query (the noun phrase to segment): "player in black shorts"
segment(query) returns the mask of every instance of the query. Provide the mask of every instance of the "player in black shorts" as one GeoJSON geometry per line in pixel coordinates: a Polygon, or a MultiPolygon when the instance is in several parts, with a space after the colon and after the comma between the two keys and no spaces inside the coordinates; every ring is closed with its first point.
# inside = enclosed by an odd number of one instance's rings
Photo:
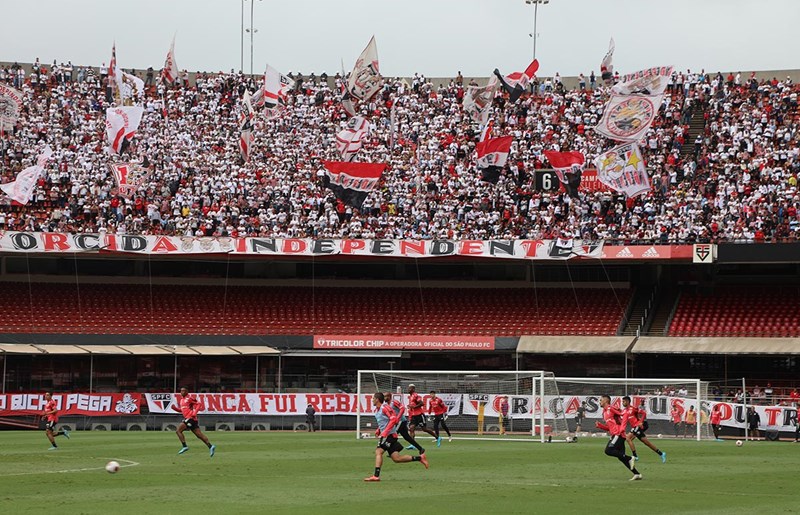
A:
{"type": "Polygon", "coordinates": [[[634,438],[637,438],[648,447],[660,456],[662,463],[666,463],[666,453],[660,450],[650,442],[646,435],[649,425],[646,419],[646,414],[644,402],[638,407],[632,406],[630,397],[626,396],[622,399],[625,414],[627,418],[627,423],[631,426],[631,430],[626,435],[626,439],[635,460],[639,459],[635,449],[634,438]]]}
{"type": "Polygon", "coordinates": [[[417,456],[403,456],[399,453],[404,449],[397,439],[396,427],[399,422],[400,417],[392,408],[389,402],[385,402],[384,393],[378,392],[373,395],[372,403],[375,410],[375,415],[378,428],[376,434],[379,440],[375,453],[375,470],[373,475],[363,480],[369,482],[379,482],[380,478],[384,452],[388,453],[391,459],[396,463],[421,462],[426,469],[430,466],[424,454],[417,456]]]}

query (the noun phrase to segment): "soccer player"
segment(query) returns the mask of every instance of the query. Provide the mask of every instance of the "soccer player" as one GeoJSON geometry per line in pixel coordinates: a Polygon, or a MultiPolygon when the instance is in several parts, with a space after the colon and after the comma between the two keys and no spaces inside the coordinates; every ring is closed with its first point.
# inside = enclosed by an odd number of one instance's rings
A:
{"type": "Polygon", "coordinates": [[[670,418],[673,425],[674,430],[676,439],[679,435],[679,431],[682,420],[681,412],[677,405],[674,403],[670,413],[670,418]]]}
{"type": "Polygon", "coordinates": [[[424,415],[425,407],[421,396],[416,392],[414,384],[410,384],[408,387],[409,402],[408,409],[410,419],[409,426],[410,436],[415,437],[415,433],[417,426],[421,430],[436,438],[436,434],[431,430],[427,428],[424,415]]]}
{"type": "Polygon", "coordinates": [[[447,433],[449,442],[452,442],[452,436],[447,425],[444,417],[448,410],[442,399],[436,396],[436,392],[432,390],[430,393],[429,406],[429,413],[432,413],[434,417],[434,429],[437,447],[441,447],[441,438],[439,428],[440,425],[447,433]]]}
{"type": "Polygon", "coordinates": [[[642,476],[636,468],[634,457],[625,455],[625,419],[623,413],[611,405],[610,395],[602,395],[600,399],[600,405],[603,410],[603,414],[604,423],[596,422],[596,427],[609,432],[610,438],[605,450],[606,455],[615,457],[627,468],[634,474],[631,480],[641,480],[642,476]]]}
{"type": "Polygon", "coordinates": [[[686,438],[687,434],[696,435],[696,430],[697,414],[695,410],[694,411],[694,406],[690,406],[690,409],[686,412],[685,416],[684,425],[684,438],[686,438]]]}
{"type": "Polygon", "coordinates": [[[47,450],[57,450],[58,447],[55,441],[55,436],[65,436],[65,438],[70,439],[69,430],[63,429],[57,432],[54,432],[56,424],[58,421],[58,413],[57,402],[52,397],[51,392],[45,392],[45,399],[46,402],[41,419],[46,421],[45,429],[46,435],[52,446],[47,450]]]}
{"type": "Polygon", "coordinates": [[[364,481],[371,482],[375,482],[380,481],[380,476],[384,452],[388,453],[392,460],[396,463],[417,462],[421,462],[427,470],[429,464],[424,454],[416,456],[401,456],[400,453],[403,449],[402,445],[397,441],[397,437],[396,428],[399,422],[400,418],[388,402],[384,402],[385,398],[384,393],[378,392],[373,395],[372,402],[375,409],[375,416],[378,428],[375,435],[379,437],[378,445],[375,452],[375,469],[373,475],[364,479],[364,481]]]}
{"type": "Polygon", "coordinates": [[[200,430],[197,415],[204,407],[201,401],[195,395],[190,395],[187,388],[183,387],[180,391],[179,406],[177,407],[173,405],[172,409],[181,413],[184,418],[177,428],[176,433],[182,445],[178,453],[179,455],[185,453],[189,450],[185,437],[183,433],[188,427],[197,438],[204,442],[209,449],[209,454],[211,458],[215,455],[216,446],[211,444],[205,434],[200,430]]]}
{"type": "Polygon", "coordinates": [[[716,441],[722,441],[719,436],[719,432],[721,420],[721,413],[719,404],[715,404],[712,410],[710,417],[710,422],[716,441]]]}
{"type": "Polygon", "coordinates": [[[384,394],[384,401],[392,408],[399,420],[397,428],[397,433],[399,434],[410,444],[409,449],[416,448],[420,454],[424,454],[425,452],[424,448],[409,434],[408,425],[408,420],[405,414],[405,407],[402,402],[402,401],[394,399],[391,393],[388,392],[384,394]]]}
{"type": "Polygon", "coordinates": [[[585,416],[586,408],[586,402],[582,401],[576,412],[576,418],[575,416],[576,426],[576,432],[580,432],[582,423],[585,416]]]}
{"type": "Polygon", "coordinates": [[[662,463],[666,463],[666,453],[659,449],[650,442],[645,433],[649,427],[646,417],[646,413],[643,401],[641,406],[637,408],[631,404],[631,400],[629,396],[625,396],[622,400],[623,407],[625,408],[623,412],[626,418],[627,424],[631,425],[631,431],[626,434],[626,439],[635,461],[639,460],[635,447],[634,438],[637,438],[648,447],[660,456],[662,463]]]}

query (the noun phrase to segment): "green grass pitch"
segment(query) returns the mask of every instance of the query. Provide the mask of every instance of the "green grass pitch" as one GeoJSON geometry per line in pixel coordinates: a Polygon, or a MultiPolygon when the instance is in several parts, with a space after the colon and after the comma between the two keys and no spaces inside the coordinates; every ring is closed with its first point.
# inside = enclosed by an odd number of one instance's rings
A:
{"type": "Polygon", "coordinates": [[[602,454],[606,438],[584,438],[575,444],[518,442],[446,441],[438,449],[425,437],[431,468],[427,470],[419,463],[395,464],[386,459],[380,483],[363,483],[363,478],[372,474],[375,440],[356,441],[351,433],[209,432],[210,439],[219,449],[212,460],[203,444],[188,434],[191,450],[178,457],[178,439],[170,432],[74,432],[70,440],[58,437],[59,450],[50,452],[43,432],[0,432],[0,514],[41,513],[105,513],[213,514],[222,513],[442,513],[589,513],[593,514],[754,513],[784,513],[800,511],[796,474],[800,445],[786,442],[749,442],[739,449],[733,443],[653,440],[669,454],[665,465],[650,450],[640,449],[643,482],[629,482],[630,473],[616,460],[602,454]],[[104,472],[104,465],[113,458],[124,466],[114,475],[104,472]]]}

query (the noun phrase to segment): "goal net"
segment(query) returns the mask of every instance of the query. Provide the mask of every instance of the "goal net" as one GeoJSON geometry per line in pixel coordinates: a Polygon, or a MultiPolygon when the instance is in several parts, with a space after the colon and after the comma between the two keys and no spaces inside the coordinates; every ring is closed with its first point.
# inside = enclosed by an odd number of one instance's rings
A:
{"type": "Polygon", "coordinates": [[[647,435],[651,438],[672,438],[713,439],[709,419],[710,409],[709,396],[709,383],[694,379],[632,379],[559,377],[557,381],[560,398],[555,408],[564,411],[571,434],[579,436],[605,434],[595,427],[595,422],[602,420],[602,410],[599,405],[600,395],[609,395],[613,406],[623,409],[623,397],[628,396],[631,404],[645,411],[648,424],[647,435]]]}
{"type": "MultiPolygon", "coordinates": [[[[407,406],[409,386],[414,385],[417,393],[423,398],[428,429],[433,429],[432,417],[428,417],[430,399],[433,392],[444,401],[447,410],[445,422],[454,438],[505,439],[525,439],[543,441],[562,438],[568,434],[567,420],[563,411],[548,409],[547,400],[559,398],[559,392],[554,375],[550,372],[540,371],[499,372],[493,371],[473,371],[463,372],[441,371],[411,371],[363,370],[358,372],[358,394],[360,399],[366,399],[376,392],[388,393],[407,406]]],[[[373,437],[376,425],[373,413],[362,408],[357,415],[357,438],[373,437]]],[[[426,436],[418,427],[417,437],[426,436]]],[[[440,427],[440,435],[446,437],[446,431],[440,427]]],[[[362,401],[362,405],[372,406],[362,401]]]]}

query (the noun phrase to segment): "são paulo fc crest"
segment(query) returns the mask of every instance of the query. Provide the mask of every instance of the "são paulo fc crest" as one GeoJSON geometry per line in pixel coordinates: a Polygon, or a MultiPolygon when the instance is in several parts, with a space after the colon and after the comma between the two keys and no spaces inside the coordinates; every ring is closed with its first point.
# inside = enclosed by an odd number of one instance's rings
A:
{"type": "Polygon", "coordinates": [[[606,127],[609,133],[622,140],[626,140],[631,138],[649,126],[654,118],[656,110],[652,101],[646,97],[632,97],[621,101],[612,106],[609,106],[610,111],[606,122],[606,127]]]}

